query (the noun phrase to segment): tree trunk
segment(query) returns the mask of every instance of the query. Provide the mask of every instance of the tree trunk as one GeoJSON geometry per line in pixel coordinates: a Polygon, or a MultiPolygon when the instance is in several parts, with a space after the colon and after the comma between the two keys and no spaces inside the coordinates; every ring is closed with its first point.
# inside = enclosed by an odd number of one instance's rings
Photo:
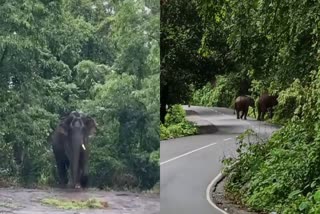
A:
{"type": "Polygon", "coordinates": [[[165,122],[165,117],[167,112],[166,109],[166,103],[160,103],[160,120],[163,125],[165,122]]]}
{"type": "Polygon", "coordinates": [[[167,112],[166,107],[166,106],[168,103],[168,87],[169,86],[165,85],[160,88],[160,120],[162,123],[163,125],[165,122],[165,117],[167,112]]]}

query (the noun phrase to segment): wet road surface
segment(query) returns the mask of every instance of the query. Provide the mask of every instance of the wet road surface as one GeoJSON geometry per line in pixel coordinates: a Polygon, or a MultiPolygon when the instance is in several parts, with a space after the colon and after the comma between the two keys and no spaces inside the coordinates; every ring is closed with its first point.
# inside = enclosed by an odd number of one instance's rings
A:
{"type": "Polygon", "coordinates": [[[0,188],[0,214],[45,214],[43,213],[50,214],[100,214],[104,213],[109,214],[160,214],[160,201],[159,194],[145,194],[139,193],[117,192],[110,191],[110,192],[96,190],[92,189],[84,190],[76,190],[54,189],[45,190],[35,189],[13,188],[0,188]],[[86,200],[94,198],[108,203],[109,207],[104,209],[92,209],[70,210],[66,210],[42,204],[41,200],[45,198],[53,198],[73,200],[86,200]]]}

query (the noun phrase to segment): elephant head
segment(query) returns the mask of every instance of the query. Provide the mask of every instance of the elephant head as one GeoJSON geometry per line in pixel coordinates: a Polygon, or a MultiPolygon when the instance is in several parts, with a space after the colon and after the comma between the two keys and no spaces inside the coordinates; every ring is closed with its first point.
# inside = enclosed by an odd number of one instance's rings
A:
{"type": "Polygon", "coordinates": [[[269,118],[272,118],[273,114],[273,109],[277,104],[278,106],[278,95],[274,95],[262,94],[259,99],[258,102],[258,120],[263,120],[264,118],[265,113],[269,112],[269,118]]]}
{"type": "Polygon", "coordinates": [[[70,113],[67,117],[63,119],[58,128],[58,133],[63,136],[62,150],[64,151],[66,157],[69,161],[70,165],[72,185],[77,188],[80,187],[79,184],[80,182],[82,186],[85,186],[87,182],[88,166],[88,158],[89,152],[88,150],[89,136],[95,134],[97,127],[97,125],[94,119],[88,116],[87,116],[75,111],[70,113]]]}
{"type": "Polygon", "coordinates": [[[278,95],[274,95],[270,96],[270,107],[268,107],[269,117],[270,118],[274,117],[273,116],[274,106],[278,105],[278,101],[277,98],[278,100],[278,95]]]}
{"type": "Polygon", "coordinates": [[[272,104],[270,105],[274,106],[278,105],[278,99],[279,95],[274,95],[269,97],[271,97],[271,100],[272,104]]]}

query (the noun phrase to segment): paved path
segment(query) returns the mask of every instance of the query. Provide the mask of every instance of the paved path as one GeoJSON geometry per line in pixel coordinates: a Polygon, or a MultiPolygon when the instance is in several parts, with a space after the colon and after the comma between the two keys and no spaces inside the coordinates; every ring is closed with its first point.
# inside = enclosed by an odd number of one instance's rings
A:
{"type": "Polygon", "coordinates": [[[160,151],[160,192],[161,214],[219,214],[222,213],[212,207],[208,202],[206,196],[206,191],[207,187],[214,177],[218,175],[222,166],[221,161],[225,156],[236,156],[236,137],[250,127],[263,136],[269,136],[276,128],[250,118],[246,121],[242,120],[237,120],[231,109],[223,108],[187,107],[183,107],[194,112],[187,118],[202,125],[214,124],[218,130],[212,134],[205,134],[164,141],[161,142],[160,151]]]}

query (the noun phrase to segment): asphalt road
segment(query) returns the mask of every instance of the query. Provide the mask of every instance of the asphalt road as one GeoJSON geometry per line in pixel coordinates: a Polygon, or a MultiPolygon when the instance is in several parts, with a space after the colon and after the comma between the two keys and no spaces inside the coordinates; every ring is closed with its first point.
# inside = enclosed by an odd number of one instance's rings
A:
{"type": "Polygon", "coordinates": [[[253,129],[262,136],[268,136],[277,128],[258,121],[251,118],[245,121],[236,119],[236,115],[233,115],[233,110],[225,108],[185,107],[185,108],[198,113],[188,116],[188,119],[196,122],[202,125],[213,124],[217,127],[217,132],[210,134],[205,134],[164,141],[161,142],[160,151],[160,202],[161,206],[160,211],[161,214],[220,214],[221,212],[213,208],[208,202],[206,196],[206,190],[209,184],[219,173],[222,166],[221,161],[224,157],[235,156],[237,146],[235,138],[249,128],[253,129]]]}

